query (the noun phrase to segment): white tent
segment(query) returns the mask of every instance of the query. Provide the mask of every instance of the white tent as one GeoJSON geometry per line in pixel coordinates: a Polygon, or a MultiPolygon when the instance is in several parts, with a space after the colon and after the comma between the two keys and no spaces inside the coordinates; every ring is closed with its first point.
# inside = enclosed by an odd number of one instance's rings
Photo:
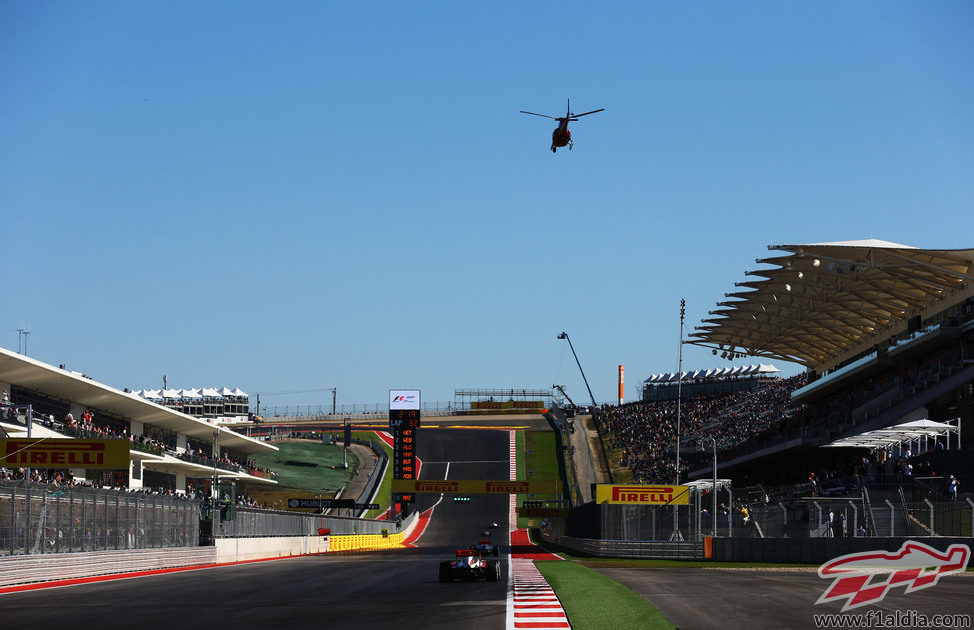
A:
{"type": "Polygon", "coordinates": [[[181,397],[181,391],[183,390],[177,389],[164,389],[161,393],[161,397],[168,399],[176,399],[181,397]]]}
{"type": "Polygon", "coordinates": [[[825,446],[832,447],[879,448],[917,441],[927,438],[946,437],[949,445],[951,433],[955,434],[958,446],[961,438],[959,419],[956,426],[927,420],[918,420],[876,430],[865,432],[861,434],[840,439],[825,446]]]}
{"type": "Polygon", "coordinates": [[[235,388],[232,395],[240,397],[246,397],[249,395],[244,392],[238,388],[235,388]]]}
{"type": "Polygon", "coordinates": [[[208,397],[212,398],[221,396],[220,391],[215,388],[209,388],[203,387],[201,393],[202,397],[208,397]]]}
{"type": "MultiPolygon", "coordinates": [[[[714,484],[712,478],[706,478],[687,482],[683,484],[697,489],[698,491],[711,490],[714,484]]],[[[721,479],[719,478],[716,480],[718,489],[722,488],[731,487],[731,479],[721,479]]]]}
{"type": "Polygon", "coordinates": [[[199,389],[180,389],[180,397],[188,399],[195,399],[202,398],[202,396],[199,389]]]}

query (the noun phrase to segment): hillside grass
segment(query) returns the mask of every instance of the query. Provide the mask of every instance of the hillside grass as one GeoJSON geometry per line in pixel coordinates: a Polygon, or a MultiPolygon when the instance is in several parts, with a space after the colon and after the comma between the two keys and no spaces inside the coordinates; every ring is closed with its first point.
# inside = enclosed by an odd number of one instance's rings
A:
{"type": "Polygon", "coordinates": [[[270,453],[263,453],[253,457],[257,464],[264,469],[276,471],[278,484],[274,486],[264,484],[246,483],[243,492],[269,507],[284,509],[289,498],[330,498],[349,482],[358,465],[358,461],[350,451],[347,470],[341,468],[343,457],[343,447],[314,441],[288,441],[273,443],[280,450],[270,453]],[[288,465],[287,461],[307,463],[315,466],[288,465]]]}
{"type": "MultiPolygon", "coordinates": [[[[531,481],[553,481],[558,480],[565,484],[565,480],[561,476],[559,461],[560,454],[554,432],[550,431],[517,431],[516,436],[517,464],[517,479],[531,481]]],[[[521,506],[525,500],[554,500],[561,499],[562,495],[548,494],[527,495],[522,494],[517,496],[517,506],[521,506]]],[[[540,519],[530,519],[518,516],[517,522],[519,529],[539,524],[540,519]]]]}
{"type": "Polygon", "coordinates": [[[385,444],[374,432],[352,432],[352,438],[367,442],[372,441],[380,445],[385,451],[388,457],[388,465],[378,491],[373,502],[379,505],[378,509],[367,511],[364,518],[375,518],[381,514],[391,506],[391,483],[393,476],[393,449],[385,444]]]}

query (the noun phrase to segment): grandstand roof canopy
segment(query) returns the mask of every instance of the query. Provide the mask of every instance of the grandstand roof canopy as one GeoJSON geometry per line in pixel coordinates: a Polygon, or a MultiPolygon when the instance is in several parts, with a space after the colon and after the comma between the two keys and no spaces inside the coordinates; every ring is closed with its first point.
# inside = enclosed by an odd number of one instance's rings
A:
{"type": "Polygon", "coordinates": [[[742,290],[724,295],[732,301],[721,301],[689,336],[689,343],[727,352],[781,359],[820,369],[839,357],[878,341],[878,335],[945,300],[959,301],[974,279],[974,249],[941,250],[921,249],[874,239],[863,240],[795,245],[771,245],[767,249],[783,251],[786,255],[755,260],[772,268],[745,272],[754,279],[736,283],[742,290]]]}
{"type": "Polygon", "coordinates": [[[239,449],[244,452],[275,451],[276,447],[196,418],[127,392],[123,392],[77,373],[52,366],[0,347],[0,381],[42,393],[47,396],[93,408],[146,424],[160,427],[206,441],[211,439],[215,431],[219,433],[219,443],[224,446],[239,449]]]}
{"type": "Polygon", "coordinates": [[[936,422],[925,419],[905,423],[884,428],[841,439],[831,443],[825,446],[835,447],[880,448],[927,437],[947,436],[951,433],[958,433],[958,427],[945,423],[936,422]]]}

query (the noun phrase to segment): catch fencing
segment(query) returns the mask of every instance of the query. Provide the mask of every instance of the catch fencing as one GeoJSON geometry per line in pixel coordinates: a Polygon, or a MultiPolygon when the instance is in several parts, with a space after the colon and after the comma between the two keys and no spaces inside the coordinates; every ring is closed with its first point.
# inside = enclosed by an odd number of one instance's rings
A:
{"type": "Polygon", "coordinates": [[[700,541],[647,541],[587,539],[556,535],[548,529],[542,529],[541,534],[542,540],[563,546],[595,556],[619,558],[683,560],[699,560],[704,558],[704,544],[700,541]]]}
{"type": "Polygon", "coordinates": [[[9,555],[103,551],[110,550],[197,546],[199,542],[199,526],[200,508],[197,501],[178,496],[131,493],[85,487],[0,480],[0,554],[9,555]]]}
{"type": "Polygon", "coordinates": [[[401,529],[401,525],[398,521],[355,519],[357,518],[296,513],[244,507],[237,507],[233,520],[221,521],[218,526],[216,537],[238,538],[261,537],[316,536],[320,529],[328,529],[332,535],[382,534],[384,529],[390,534],[398,533],[401,529]]]}
{"type": "MultiPolygon", "coordinates": [[[[882,508],[870,508],[864,492],[832,497],[781,497],[773,499],[768,494],[752,492],[750,488],[732,489],[722,485],[717,492],[716,499],[709,489],[690,488],[687,505],[636,505],[587,503],[571,511],[565,522],[563,534],[582,538],[637,541],[699,541],[708,536],[735,538],[828,538],[891,535],[883,526],[882,508]]],[[[917,535],[971,535],[973,507],[958,501],[953,508],[937,505],[932,511],[927,503],[899,508],[896,513],[901,522],[907,522],[906,513],[913,528],[908,532],[917,535]]],[[[903,536],[905,527],[900,525],[897,532],[903,536]]]]}

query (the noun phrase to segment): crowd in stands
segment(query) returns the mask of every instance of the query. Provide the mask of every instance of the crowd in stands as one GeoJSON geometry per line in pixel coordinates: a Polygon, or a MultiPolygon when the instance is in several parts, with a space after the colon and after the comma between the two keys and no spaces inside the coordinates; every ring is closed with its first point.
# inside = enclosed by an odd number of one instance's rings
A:
{"type": "MultiPolygon", "coordinates": [[[[186,496],[195,500],[209,499],[209,488],[197,488],[194,484],[187,482],[186,487],[186,496]]],[[[267,504],[256,501],[253,497],[245,494],[241,494],[236,497],[235,503],[237,507],[254,507],[267,509],[267,504]]],[[[228,495],[226,500],[230,501],[228,495]]]]}
{"type": "MultiPolygon", "coordinates": [[[[111,483],[97,483],[87,480],[77,480],[69,470],[30,468],[30,483],[44,484],[66,488],[88,488],[98,490],[112,490],[129,494],[160,495],[177,497],[192,498],[187,495],[183,495],[170,488],[151,487],[133,488],[111,483]]],[[[25,469],[0,467],[0,481],[23,481],[25,477],[25,469]]]]}
{"type": "MultiPolygon", "coordinates": [[[[763,435],[790,420],[798,410],[790,405],[790,393],[805,383],[804,374],[790,378],[771,380],[754,390],[679,401],[681,443],[684,448],[701,444],[709,448],[709,438],[716,438],[718,451],[726,452],[748,440],[763,435]]],[[[631,469],[636,482],[660,482],[676,478],[675,458],[670,451],[675,448],[677,428],[677,400],[631,403],[616,407],[603,407],[598,417],[607,430],[610,448],[620,448],[622,453],[620,464],[631,469]]],[[[681,468],[684,472],[688,467],[681,462],[681,468]]]]}
{"type": "MultiPolygon", "coordinates": [[[[223,469],[246,473],[265,478],[275,479],[278,473],[262,468],[252,461],[241,462],[225,452],[214,462],[212,457],[203,450],[189,446],[183,451],[179,451],[164,443],[147,435],[133,435],[125,428],[119,429],[96,423],[90,410],[85,410],[80,419],[75,419],[73,413],[68,413],[61,422],[56,421],[53,414],[39,414],[33,418],[43,426],[68,436],[83,439],[128,439],[135,449],[162,455],[166,454],[184,460],[208,466],[216,466],[223,469]]],[[[4,405],[3,417],[6,422],[21,424],[19,416],[26,413],[26,408],[20,408],[4,405]]],[[[9,404],[9,396],[4,390],[2,402],[9,404]]]]}
{"type": "MultiPolygon", "coordinates": [[[[139,450],[153,450],[159,454],[164,453],[183,460],[210,466],[214,465],[214,459],[203,450],[189,446],[183,451],[177,451],[164,443],[147,435],[132,436],[125,428],[119,431],[107,426],[99,426],[93,422],[93,416],[89,411],[85,411],[80,421],[76,421],[71,413],[67,414],[62,425],[55,428],[53,418],[49,417],[44,420],[45,427],[49,421],[51,426],[70,436],[85,439],[128,439],[132,444],[151,448],[139,450]]],[[[250,461],[243,463],[224,453],[215,461],[216,466],[223,469],[252,474],[263,477],[276,478],[277,473],[260,467],[250,461]]]]}

